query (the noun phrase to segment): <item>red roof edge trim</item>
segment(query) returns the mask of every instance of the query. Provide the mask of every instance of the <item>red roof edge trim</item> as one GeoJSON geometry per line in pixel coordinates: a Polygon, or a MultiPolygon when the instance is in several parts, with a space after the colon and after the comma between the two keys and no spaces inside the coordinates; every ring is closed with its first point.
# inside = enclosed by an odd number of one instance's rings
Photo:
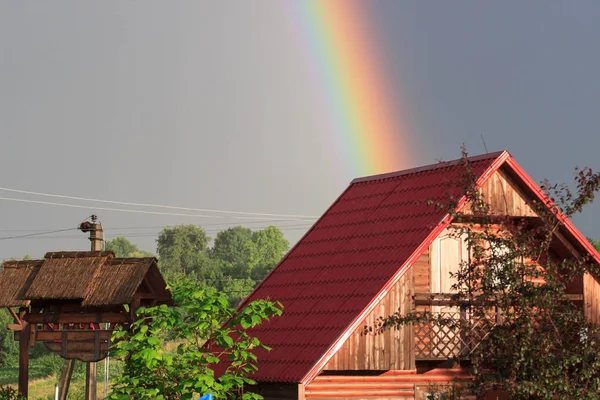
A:
{"type": "MultiPolygon", "coordinates": [[[[288,257],[295,249],[314,228],[320,221],[324,216],[328,214],[329,210],[335,206],[337,202],[341,199],[344,194],[349,190],[350,186],[348,186],[336,199],[326,210],[313,224],[305,233],[296,243],[276,265],[250,293],[245,299],[237,308],[237,310],[242,310],[249,302],[249,300],[253,295],[259,288],[263,282],[267,280],[275,271],[288,257]]],[[[277,299],[270,299],[274,301],[277,301],[277,299]]],[[[285,312],[285,309],[282,311],[285,312]]]]}
{"type": "MultiPolygon", "coordinates": [[[[454,166],[460,163],[464,159],[460,158],[454,160],[442,162],[400,171],[357,178],[352,180],[351,184],[370,181],[402,176],[446,167],[454,166]]],[[[477,156],[469,157],[469,162],[474,162],[483,160],[496,158],[508,152],[505,149],[504,151],[500,151],[477,156]]]]}
{"type": "MultiPolygon", "coordinates": [[[[537,197],[545,204],[554,205],[546,194],[519,165],[511,156],[507,160],[507,164],[537,197]]],[[[581,233],[563,213],[559,211],[556,214],[558,219],[565,227],[568,231],[594,259],[598,263],[600,264],[600,255],[596,249],[581,233]]]]}
{"type": "MultiPolygon", "coordinates": [[[[452,221],[452,215],[446,214],[439,223],[400,268],[396,274],[391,278],[365,308],[345,330],[338,338],[301,381],[302,384],[307,385],[316,377],[325,366],[330,359],[341,347],[362,321],[376,306],[414,263],[452,221]]],[[[481,188],[484,183],[511,157],[507,151],[503,151],[489,154],[484,157],[470,158],[469,162],[490,158],[492,154],[497,158],[479,178],[476,184],[477,188],[481,188]]],[[[459,211],[463,209],[467,201],[466,196],[462,196],[455,210],[459,211]]]]}

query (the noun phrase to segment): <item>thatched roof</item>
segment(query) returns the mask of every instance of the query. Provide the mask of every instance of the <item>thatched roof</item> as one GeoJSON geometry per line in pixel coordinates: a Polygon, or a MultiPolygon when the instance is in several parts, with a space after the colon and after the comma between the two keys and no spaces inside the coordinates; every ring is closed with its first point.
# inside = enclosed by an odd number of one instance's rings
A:
{"type": "Polygon", "coordinates": [[[94,276],[105,262],[110,258],[114,258],[113,252],[103,252],[97,253],[87,252],[83,253],[75,252],[62,252],[60,253],[47,253],[45,259],[35,279],[24,296],[29,299],[62,300],[83,300],[86,296],[90,284],[94,281],[94,276]]]}
{"type": "Polygon", "coordinates": [[[170,302],[170,297],[164,280],[158,269],[155,258],[115,258],[113,252],[55,252],[46,254],[44,260],[19,261],[6,262],[0,276],[0,306],[26,306],[31,301],[41,302],[63,300],[72,300],[80,302],[84,306],[105,306],[131,303],[136,292],[140,291],[157,295],[152,297],[161,302],[170,302]]]}
{"type": "Polygon", "coordinates": [[[99,268],[95,277],[88,287],[88,294],[83,302],[83,306],[111,305],[128,303],[138,289],[150,267],[156,264],[153,258],[138,258],[136,259],[114,259],[105,263],[99,268]]]}
{"type": "Polygon", "coordinates": [[[27,260],[25,261],[7,261],[3,263],[0,275],[0,306],[4,306],[19,307],[28,305],[29,301],[24,297],[26,289],[30,286],[44,260],[27,260]]]}

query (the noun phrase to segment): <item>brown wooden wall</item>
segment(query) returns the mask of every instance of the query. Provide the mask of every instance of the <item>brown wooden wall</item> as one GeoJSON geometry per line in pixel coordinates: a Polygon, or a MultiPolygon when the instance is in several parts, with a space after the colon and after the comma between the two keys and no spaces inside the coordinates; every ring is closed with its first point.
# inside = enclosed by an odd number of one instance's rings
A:
{"type": "Polygon", "coordinates": [[[431,277],[430,254],[430,249],[428,248],[424,254],[420,256],[412,267],[413,271],[413,279],[414,293],[431,293],[431,277]]]}
{"type": "Polygon", "coordinates": [[[336,371],[351,370],[381,370],[379,371],[414,369],[413,330],[408,326],[404,326],[399,329],[391,329],[380,335],[360,335],[365,325],[372,326],[380,316],[386,317],[401,309],[405,314],[411,311],[413,295],[417,286],[420,290],[427,291],[429,287],[429,253],[425,252],[416,262],[365,319],[325,366],[324,370],[336,371]]]}
{"type": "Polygon", "coordinates": [[[364,376],[356,375],[319,375],[305,389],[305,400],[343,400],[347,399],[360,400],[368,399],[373,400],[421,400],[427,397],[424,392],[439,391],[448,391],[451,387],[464,385],[472,378],[466,369],[433,369],[423,373],[419,373],[415,370],[407,371],[391,371],[377,375],[364,376]]]}
{"type": "Polygon", "coordinates": [[[585,274],[583,283],[584,289],[584,310],[585,314],[590,321],[600,325],[600,284],[593,276],[589,274],[585,274]]]}
{"type": "MultiPolygon", "coordinates": [[[[497,170],[484,184],[481,189],[485,199],[489,202],[491,209],[491,213],[498,215],[523,216],[537,216],[526,200],[527,196],[523,192],[502,170],[497,170]]],[[[464,212],[467,214],[469,213],[469,208],[467,205],[464,212]]]]}

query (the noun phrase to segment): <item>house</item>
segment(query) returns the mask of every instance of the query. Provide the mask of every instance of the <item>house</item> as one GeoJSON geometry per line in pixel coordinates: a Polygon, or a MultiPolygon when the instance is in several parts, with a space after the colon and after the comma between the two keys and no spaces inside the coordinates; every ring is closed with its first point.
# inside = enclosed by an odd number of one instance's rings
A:
{"type": "MultiPolygon", "coordinates": [[[[378,336],[362,335],[363,327],[399,310],[407,312],[423,306],[432,293],[449,293],[451,284],[449,274],[458,264],[465,247],[461,240],[447,234],[452,218],[448,211],[430,205],[428,201],[447,202],[451,195],[458,199],[457,210],[467,207],[463,193],[451,185],[464,167],[460,159],[398,172],[356,179],[352,183],[248,298],[245,302],[268,298],[281,301],[284,306],[284,315],[250,331],[273,350],[258,352],[259,368],[253,378],[259,383],[255,389],[267,399],[347,399],[367,397],[381,399],[421,399],[431,382],[447,383],[453,379],[469,379],[463,370],[436,368],[432,361],[448,358],[455,348],[430,345],[435,342],[422,340],[425,334],[416,327],[405,326],[378,336]]],[[[534,216],[533,202],[545,200],[543,192],[506,151],[468,158],[469,164],[480,188],[495,213],[515,216],[534,216]]],[[[600,255],[565,217],[563,223],[553,247],[556,253],[564,257],[572,256],[574,252],[590,255],[599,263],[600,255]]],[[[600,311],[595,295],[600,287],[594,278],[587,276],[573,287],[573,294],[582,296],[588,318],[598,322],[600,311]]]]}

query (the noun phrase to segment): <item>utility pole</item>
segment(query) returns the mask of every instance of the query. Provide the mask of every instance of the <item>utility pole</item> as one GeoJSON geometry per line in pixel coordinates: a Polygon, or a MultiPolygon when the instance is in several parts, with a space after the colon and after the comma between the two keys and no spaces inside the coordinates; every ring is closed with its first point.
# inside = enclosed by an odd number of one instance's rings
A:
{"type": "MultiPolygon", "coordinates": [[[[97,216],[92,214],[91,218],[92,222],[90,223],[86,221],[81,224],[79,228],[84,232],[89,232],[89,239],[91,243],[91,251],[101,251],[103,242],[103,230],[101,224],[97,222],[97,216]]],[[[58,387],[59,393],[58,400],[67,400],[68,393],[74,365],[74,359],[68,359],[70,360],[65,360],[61,374],[58,387]]],[[[96,373],[97,367],[95,362],[86,364],[86,371],[85,400],[96,400],[96,373]]]]}
{"type": "MultiPolygon", "coordinates": [[[[96,400],[97,394],[97,362],[88,362],[86,365],[86,374],[85,397],[86,400],[96,400]]],[[[89,239],[91,243],[91,251],[102,251],[103,239],[103,232],[102,225],[97,222],[97,216],[92,214],[91,218],[92,222],[89,230],[90,234],[89,239]]]]}

